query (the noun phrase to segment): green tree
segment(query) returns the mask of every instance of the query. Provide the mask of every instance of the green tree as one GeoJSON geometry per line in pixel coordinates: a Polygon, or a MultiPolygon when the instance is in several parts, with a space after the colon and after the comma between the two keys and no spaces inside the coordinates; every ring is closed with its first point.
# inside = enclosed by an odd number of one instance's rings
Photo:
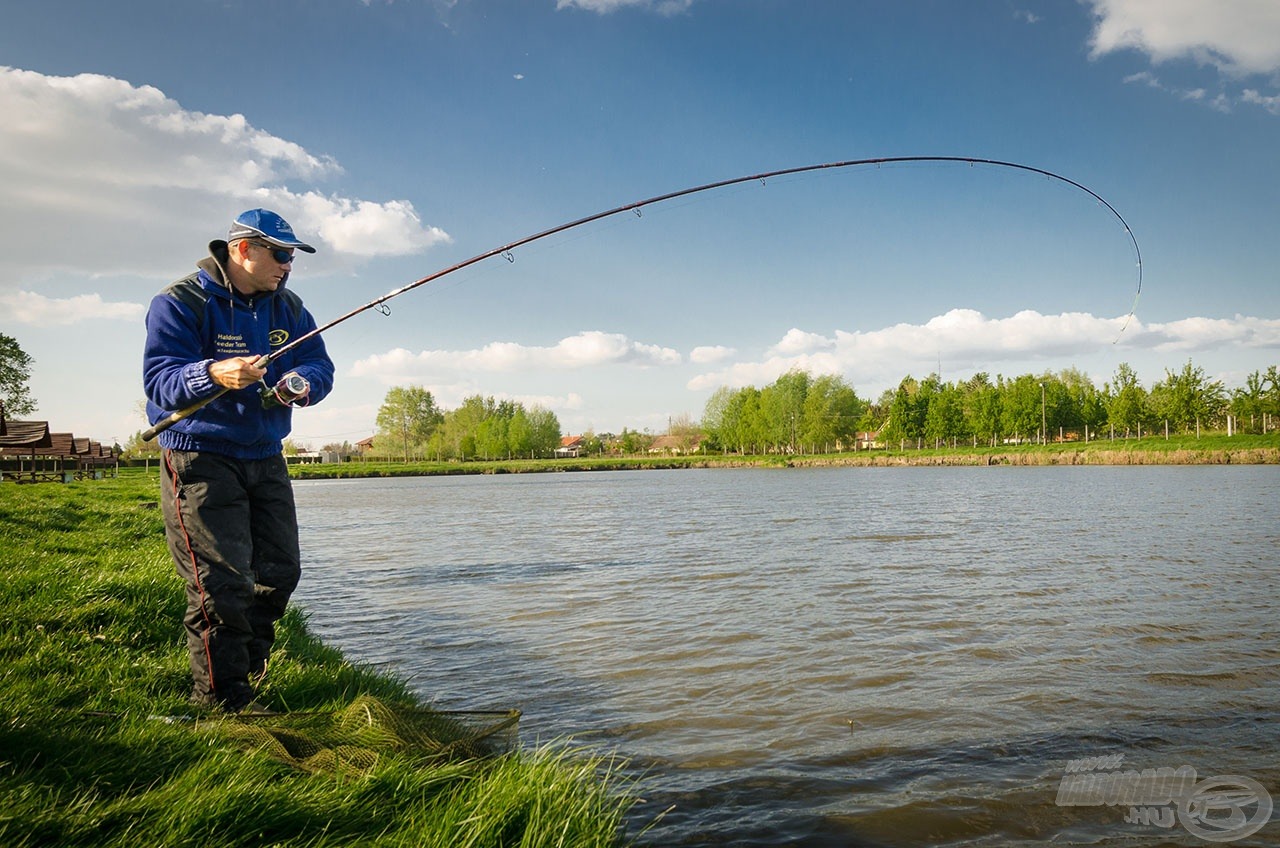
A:
{"type": "Polygon", "coordinates": [[[1270,365],[1264,377],[1266,388],[1265,400],[1266,405],[1263,409],[1273,416],[1280,415],[1280,373],[1278,373],[1276,365],[1270,365]]]}
{"type": "Polygon", "coordinates": [[[636,431],[624,427],[619,437],[618,445],[624,454],[632,455],[646,452],[653,441],[653,437],[649,434],[636,431]]]}
{"type": "Polygon", "coordinates": [[[1265,373],[1255,372],[1247,381],[1245,390],[1250,399],[1247,406],[1250,419],[1250,425],[1254,432],[1264,433],[1275,429],[1280,418],[1280,374],[1276,365],[1270,365],[1265,373]]]}
{"type": "Polygon", "coordinates": [[[502,458],[509,455],[508,446],[508,419],[500,415],[491,415],[480,422],[475,431],[475,441],[476,453],[480,458],[488,460],[502,458]]]}
{"type": "Polygon", "coordinates": [[[813,451],[830,450],[838,444],[849,446],[853,444],[861,418],[865,414],[867,406],[845,382],[841,377],[833,375],[822,375],[813,380],[808,389],[803,406],[801,441],[813,451]]]}
{"type": "Polygon", "coordinates": [[[709,400],[704,412],[703,427],[710,435],[715,444],[722,450],[731,450],[743,454],[757,450],[761,444],[763,425],[760,409],[760,391],[754,387],[749,386],[736,391],[723,387],[715,392],[709,400]]]}
{"type": "Polygon", "coordinates": [[[763,389],[761,393],[760,410],[762,414],[766,448],[772,450],[785,448],[790,452],[795,452],[803,423],[804,402],[809,388],[811,377],[806,371],[792,370],[781,376],[773,383],[763,389]]]}
{"type": "Polygon", "coordinates": [[[1001,411],[1000,392],[985,372],[980,372],[964,384],[962,406],[968,432],[975,437],[994,446],[1001,435],[1001,411]]]}
{"type": "Polygon", "coordinates": [[[381,434],[399,446],[407,462],[411,447],[424,448],[443,417],[431,393],[420,386],[392,387],[387,393],[377,415],[376,424],[381,434]]]}
{"type": "Polygon", "coordinates": [[[1070,414],[1062,423],[1073,430],[1078,427],[1083,430],[1082,436],[1087,440],[1107,422],[1107,405],[1105,396],[1085,373],[1075,368],[1068,368],[1059,373],[1058,379],[1067,392],[1070,409],[1070,414]]]}
{"type": "Polygon", "coordinates": [[[881,430],[881,441],[887,444],[899,443],[916,440],[924,436],[924,419],[927,414],[927,406],[920,401],[920,384],[908,374],[899,384],[888,405],[886,422],[881,430]]]}
{"type": "Polygon", "coordinates": [[[1264,432],[1275,429],[1277,422],[1280,418],[1280,375],[1276,365],[1271,365],[1261,378],[1262,386],[1262,394],[1259,412],[1265,416],[1260,424],[1260,430],[1264,432]]]}
{"type": "Polygon", "coordinates": [[[741,439],[748,453],[763,453],[768,450],[770,436],[767,417],[764,408],[764,391],[749,385],[741,391],[741,439]]]}
{"type": "Polygon", "coordinates": [[[924,427],[926,436],[937,446],[947,443],[954,444],[957,439],[966,434],[962,394],[953,384],[938,385],[935,380],[929,389],[928,402],[924,427]]]}
{"type": "Polygon", "coordinates": [[[1182,370],[1176,374],[1166,369],[1166,379],[1152,387],[1153,406],[1158,415],[1176,428],[1188,431],[1195,427],[1213,423],[1227,406],[1226,395],[1222,381],[1210,381],[1202,368],[1195,367],[1189,359],[1182,370]]]}
{"type": "Polygon", "coordinates": [[[731,446],[735,446],[729,432],[731,424],[730,416],[735,394],[734,390],[726,386],[720,386],[712,393],[704,406],[701,426],[706,438],[707,446],[719,450],[726,450],[731,446]]]}
{"type": "Polygon", "coordinates": [[[30,393],[29,384],[33,359],[23,351],[16,339],[0,332],[0,403],[3,407],[4,413],[8,418],[20,418],[34,413],[37,407],[30,393]]]}
{"type": "Polygon", "coordinates": [[[493,414],[496,408],[493,398],[476,395],[464,399],[461,406],[445,415],[443,426],[445,433],[445,443],[450,456],[465,460],[474,458],[478,455],[477,442],[477,434],[481,423],[493,414]]]}
{"type": "Polygon", "coordinates": [[[137,430],[129,437],[121,448],[121,456],[129,459],[146,457],[155,459],[160,453],[158,442],[154,440],[146,441],[142,440],[142,430],[137,430]]]}
{"type": "Polygon", "coordinates": [[[1041,432],[1042,418],[1042,392],[1039,379],[1027,373],[1003,384],[1001,411],[1003,433],[1022,439],[1030,439],[1041,432]]]}
{"type": "Polygon", "coordinates": [[[1134,370],[1126,363],[1120,363],[1109,387],[1108,422],[1113,427],[1124,431],[1126,438],[1132,432],[1138,432],[1147,419],[1147,393],[1140,383],[1134,370]]]}
{"type": "Polygon", "coordinates": [[[477,449],[480,455],[486,459],[509,458],[514,454],[510,441],[510,425],[517,414],[523,411],[522,405],[509,399],[495,403],[491,414],[480,425],[477,431],[477,449]]]}
{"type": "Polygon", "coordinates": [[[550,456],[560,444],[562,436],[561,426],[558,418],[551,410],[535,405],[526,412],[531,428],[531,453],[535,456],[550,456]]]}
{"type": "Polygon", "coordinates": [[[1069,379],[1074,384],[1080,379],[1088,380],[1082,375],[1070,375],[1066,378],[1047,372],[1036,379],[1041,388],[1041,420],[1040,425],[1048,429],[1043,435],[1046,441],[1057,441],[1069,429],[1074,430],[1081,426],[1081,416],[1069,379]]]}
{"type": "Polygon", "coordinates": [[[1248,432],[1261,432],[1266,392],[1266,384],[1260,371],[1254,371],[1246,377],[1245,386],[1232,391],[1229,409],[1237,421],[1237,426],[1248,432]]]}
{"type": "Polygon", "coordinates": [[[446,428],[443,423],[431,435],[424,447],[424,455],[433,457],[438,461],[453,456],[447,439],[446,428]]]}
{"type": "Polygon", "coordinates": [[[589,456],[600,456],[604,454],[605,448],[605,444],[608,438],[608,434],[597,434],[591,430],[587,430],[582,436],[582,449],[585,454],[589,456]]]}
{"type": "Polygon", "coordinates": [[[527,413],[521,406],[516,411],[510,420],[507,427],[507,434],[508,450],[512,456],[528,456],[533,459],[533,428],[527,413]]]}

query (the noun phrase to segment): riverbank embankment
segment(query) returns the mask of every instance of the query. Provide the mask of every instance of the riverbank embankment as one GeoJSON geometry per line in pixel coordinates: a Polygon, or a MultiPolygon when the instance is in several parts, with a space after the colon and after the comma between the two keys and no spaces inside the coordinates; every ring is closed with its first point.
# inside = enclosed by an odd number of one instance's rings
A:
{"type": "Polygon", "coordinates": [[[1165,451],[1118,449],[1088,450],[1065,450],[1034,452],[960,453],[917,455],[902,454],[892,455],[865,454],[835,457],[793,458],[787,464],[793,466],[858,466],[881,467],[933,466],[1053,466],[1107,465],[1112,466],[1184,465],[1241,465],[1280,464],[1280,448],[1247,448],[1235,450],[1213,449],[1181,449],[1165,451]]]}
{"type": "Polygon", "coordinates": [[[1161,465],[1280,465],[1280,433],[1266,436],[1185,436],[1172,439],[1155,438],[991,447],[942,447],[930,449],[882,449],[834,453],[788,453],[761,455],[713,454],[625,456],[599,456],[553,459],[519,459],[452,461],[411,460],[403,461],[357,459],[335,464],[301,464],[291,466],[291,474],[297,479],[544,473],[594,471],[659,470],[695,468],[906,467],[1084,466],[1089,465],[1138,466],[1161,465]]]}

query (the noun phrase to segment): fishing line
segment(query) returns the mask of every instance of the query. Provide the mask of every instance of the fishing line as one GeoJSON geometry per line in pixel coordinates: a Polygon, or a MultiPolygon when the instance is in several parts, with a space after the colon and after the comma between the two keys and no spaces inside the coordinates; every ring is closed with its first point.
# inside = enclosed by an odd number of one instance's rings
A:
{"type": "MultiPolygon", "coordinates": [[[[1137,287],[1132,307],[1120,331],[1121,335],[1135,313],[1142,286],[1142,258],[1136,237],[1124,217],[1103,197],[1077,181],[1042,168],[1009,161],[959,156],[901,156],[846,160],[779,169],[717,181],[669,192],[622,205],[561,224],[488,250],[393,290],[326,323],[259,358],[255,364],[262,369],[290,350],[361,313],[373,309],[384,310],[386,301],[492,257],[501,256],[513,262],[518,249],[534,242],[625,212],[632,212],[642,217],[645,208],[702,193],[748,183],[760,183],[765,187],[771,179],[864,166],[881,166],[914,163],[958,163],[972,166],[983,165],[1017,170],[1037,174],[1069,185],[1091,196],[1119,221],[1132,243],[1137,263],[1137,287]]],[[[143,440],[149,440],[178,422],[188,417],[229,390],[225,389],[187,408],[173,413],[142,433],[143,440]]]]}

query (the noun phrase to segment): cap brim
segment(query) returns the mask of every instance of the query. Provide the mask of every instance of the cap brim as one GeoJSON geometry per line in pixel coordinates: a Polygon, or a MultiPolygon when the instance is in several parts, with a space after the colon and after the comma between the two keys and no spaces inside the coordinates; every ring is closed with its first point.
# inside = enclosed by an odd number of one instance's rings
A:
{"type": "Polygon", "coordinates": [[[269,236],[259,230],[237,222],[232,228],[228,235],[227,241],[229,242],[241,239],[252,238],[257,238],[278,246],[286,248],[295,248],[313,254],[317,251],[313,246],[299,241],[288,241],[275,237],[269,236]]]}
{"type": "Polygon", "coordinates": [[[316,250],[313,246],[300,242],[291,242],[259,234],[259,237],[268,242],[281,247],[290,248],[295,248],[301,251],[314,254],[316,250]]]}

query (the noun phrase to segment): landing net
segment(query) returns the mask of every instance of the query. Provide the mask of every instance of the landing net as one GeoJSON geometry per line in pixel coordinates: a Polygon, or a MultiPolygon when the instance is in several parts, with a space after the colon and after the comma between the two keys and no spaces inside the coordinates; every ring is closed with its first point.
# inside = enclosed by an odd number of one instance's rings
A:
{"type": "Polygon", "coordinates": [[[397,706],[393,708],[372,697],[362,695],[345,708],[331,712],[300,712],[264,715],[242,715],[199,722],[199,729],[232,742],[243,750],[259,752],[306,772],[359,774],[369,772],[385,754],[427,762],[484,758],[505,753],[515,748],[520,711],[445,711],[397,706]]]}

